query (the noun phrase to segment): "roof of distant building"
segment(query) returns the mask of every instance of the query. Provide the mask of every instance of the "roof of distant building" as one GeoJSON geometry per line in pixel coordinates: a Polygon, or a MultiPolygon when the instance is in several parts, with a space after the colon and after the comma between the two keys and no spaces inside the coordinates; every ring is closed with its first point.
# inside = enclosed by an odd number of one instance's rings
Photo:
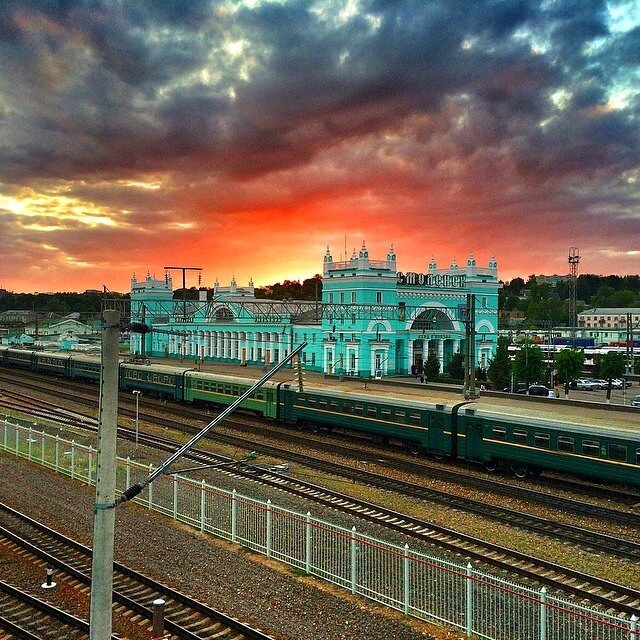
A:
{"type": "Polygon", "coordinates": [[[592,308],[581,312],[577,315],[622,315],[631,314],[636,315],[640,314],[640,308],[592,308]]]}

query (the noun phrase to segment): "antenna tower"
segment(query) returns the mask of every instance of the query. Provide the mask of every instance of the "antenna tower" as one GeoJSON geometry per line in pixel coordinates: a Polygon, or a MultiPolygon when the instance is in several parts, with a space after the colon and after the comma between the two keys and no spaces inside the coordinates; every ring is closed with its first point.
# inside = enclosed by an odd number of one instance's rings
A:
{"type": "Polygon", "coordinates": [[[568,259],[570,273],[570,320],[571,336],[574,341],[573,346],[575,346],[575,341],[577,329],[577,283],[578,265],[580,261],[579,251],[577,247],[570,247],[568,259]]]}

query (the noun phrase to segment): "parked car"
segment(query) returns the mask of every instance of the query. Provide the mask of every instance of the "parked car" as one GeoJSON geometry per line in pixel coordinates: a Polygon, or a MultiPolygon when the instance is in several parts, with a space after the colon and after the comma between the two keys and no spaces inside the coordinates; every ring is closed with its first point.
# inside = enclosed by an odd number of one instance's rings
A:
{"type": "Polygon", "coordinates": [[[597,385],[599,389],[604,390],[608,388],[608,380],[600,379],[589,379],[597,385]]]}
{"type": "Polygon", "coordinates": [[[529,387],[528,394],[534,396],[551,397],[549,396],[553,393],[553,398],[556,395],[545,386],[541,385],[534,384],[529,387]]]}
{"type": "Polygon", "coordinates": [[[636,407],[640,407],[640,395],[636,395],[633,400],[631,404],[632,406],[636,407]]]}
{"type": "Polygon", "coordinates": [[[620,379],[612,379],[612,388],[615,389],[623,389],[624,387],[624,380],[620,379]]]}
{"type": "Polygon", "coordinates": [[[582,378],[575,381],[575,389],[579,390],[594,391],[599,389],[599,385],[591,380],[589,379],[582,378]]]}
{"type": "MultiPolygon", "coordinates": [[[[513,389],[513,393],[520,394],[526,394],[527,392],[527,387],[526,383],[516,383],[513,389]]],[[[503,392],[510,392],[512,391],[511,386],[506,386],[508,387],[503,388],[503,392]]]]}

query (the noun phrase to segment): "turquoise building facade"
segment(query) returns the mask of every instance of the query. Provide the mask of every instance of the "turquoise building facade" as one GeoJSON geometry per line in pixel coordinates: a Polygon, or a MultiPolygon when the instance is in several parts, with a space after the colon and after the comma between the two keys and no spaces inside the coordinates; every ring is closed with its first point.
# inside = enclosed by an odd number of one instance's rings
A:
{"type": "Polygon", "coordinates": [[[234,278],[229,287],[221,287],[217,281],[212,291],[201,290],[199,301],[173,300],[173,286],[170,276],[160,281],[149,274],[140,282],[133,276],[131,283],[131,319],[152,325],[153,331],[145,336],[132,334],[129,341],[132,353],[173,358],[184,361],[203,360],[269,366],[278,362],[303,341],[308,342],[302,357],[307,369],[328,374],[365,377],[380,377],[413,373],[421,368],[430,353],[435,353],[443,371],[455,352],[465,349],[468,293],[475,297],[475,315],[471,323],[475,331],[474,356],[476,367],[486,367],[497,346],[498,308],[498,280],[496,259],[492,257],[486,267],[478,266],[472,253],[461,267],[453,260],[447,268],[440,269],[433,257],[424,271],[398,271],[396,253],[391,246],[384,260],[371,260],[364,242],[358,252],[354,250],[349,260],[335,262],[329,247],[324,255],[321,298],[314,301],[274,301],[255,298],[253,282],[246,287],[239,287],[234,278]]]}

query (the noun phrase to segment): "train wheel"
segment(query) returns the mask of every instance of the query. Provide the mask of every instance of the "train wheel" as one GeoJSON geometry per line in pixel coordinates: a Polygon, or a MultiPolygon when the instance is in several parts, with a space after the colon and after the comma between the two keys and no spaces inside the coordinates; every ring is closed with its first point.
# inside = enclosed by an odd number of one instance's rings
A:
{"type": "Polygon", "coordinates": [[[321,427],[320,425],[316,423],[312,423],[311,426],[311,431],[316,434],[320,433],[321,429],[321,427]]]}
{"type": "Polygon", "coordinates": [[[512,468],[513,474],[516,478],[521,479],[523,479],[527,477],[528,473],[528,469],[527,465],[514,465],[512,468]]]}
{"type": "Polygon", "coordinates": [[[439,461],[443,460],[444,458],[444,453],[438,452],[436,453],[434,453],[434,458],[439,461]]]}
{"type": "Polygon", "coordinates": [[[485,471],[490,472],[495,472],[497,468],[497,464],[495,461],[491,460],[492,461],[486,461],[483,465],[485,471]]]}
{"type": "Polygon", "coordinates": [[[418,441],[406,441],[405,445],[408,451],[413,455],[417,455],[421,453],[422,449],[422,444],[418,441]]]}

